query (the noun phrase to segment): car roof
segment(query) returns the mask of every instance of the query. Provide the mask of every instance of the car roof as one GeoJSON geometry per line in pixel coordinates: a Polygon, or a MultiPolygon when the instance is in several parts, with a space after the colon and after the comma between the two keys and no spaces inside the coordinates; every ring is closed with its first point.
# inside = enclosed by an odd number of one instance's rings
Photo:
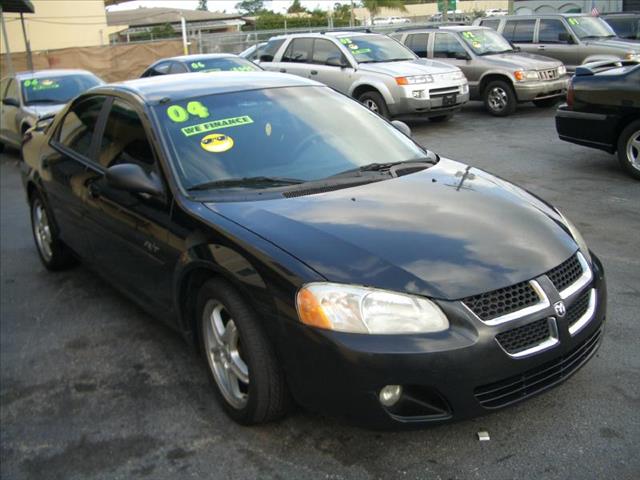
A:
{"type": "Polygon", "coordinates": [[[628,17],[632,18],[636,17],[640,17],[640,11],[628,11],[624,12],[616,12],[606,13],[599,15],[602,17],[628,17]]]}
{"type": "Polygon", "coordinates": [[[493,20],[510,19],[535,19],[543,17],[589,17],[593,16],[589,13],[563,13],[557,12],[555,13],[547,13],[525,14],[521,14],[498,16],[493,16],[481,17],[480,20],[495,19],[493,20]]]}
{"type": "Polygon", "coordinates": [[[161,61],[171,60],[187,62],[196,60],[209,59],[223,58],[232,57],[237,57],[239,56],[234,54],[228,53],[217,53],[213,54],[195,54],[178,56],[167,58],[162,59],[161,61]]]}
{"type": "Polygon", "coordinates": [[[15,75],[16,78],[20,80],[24,79],[39,78],[43,78],[53,76],[65,76],[83,74],[88,74],[94,76],[96,75],[91,72],[86,70],[78,69],[43,69],[45,70],[25,71],[17,72],[15,75]]]}
{"type": "Polygon", "coordinates": [[[436,26],[411,29],[400,30],[395,33],[407,33],[425,31],[431,32],[436,31],[442,31],[459,32],[473,30],[494,30],[489,27],[480,26],[464,25],[451,25],[447,26],[436,26]]]}
{"type": "Polygon", "coordinates": [[[270,40],[277,38],[279,39],[284,38],[337,38],[335,39],[343,38],[369,35],[384,36],[384,34],[372,32],[358,31],[331,31],[333,32],[311,33],[301,33],[280,35],[272,38],[270,40]]]}
{"type": "Polygon", "coordinates": [[[141,78],[106,85],[92,89],[91,94],[122,92],[138,96],[144,103],[155,104],[161,101],[179,101],[188,98],[218,94],[254,90],[288,87],[324,86],[320,83],[304,78],[285,74],[261,71],[253,72],[232,72],[203,73],[187,73],[141,78]]]}

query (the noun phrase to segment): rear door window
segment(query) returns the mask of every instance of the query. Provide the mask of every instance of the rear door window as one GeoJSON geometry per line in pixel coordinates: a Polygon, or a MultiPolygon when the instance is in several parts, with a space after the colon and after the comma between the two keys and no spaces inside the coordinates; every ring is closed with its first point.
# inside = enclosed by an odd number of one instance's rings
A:
{"type": "Polygon", "coordinates": [[[311,60],[311,54],[313,46],[313,39],[307,38],[297,38],[292,40],[285,53],[282,59],[283,62],[304,63],[309,63],[311,60]]]}
{"type": "Polygon", "coordinates": [[[169,74],[173,74],[184,73],[188,71],[187,67],[181,63],[177,62],[172,62],[170,67],[169,70],[169,74]]]}
{"type": "Polygon", "coordinates": [[[262,47],[257,49],[259,51],[258,56],[258,60],[262,62],[273,62],[275,55],[284,42],[284,39],[276,39],[274,40],[270,40],[266,45],[262,47]]]}
{"type": "Polygon", "coordinates": [[[326,64],[328,59],[333,58],[343,59],[344,56],[337,46],[332,42],[328,40],[316,39],[314,44],[313,53],[312,63],[317,64],[326,64]]]}
{"type": "Polygon", "coordinates": [[[434,58],[455,58],[461,55],[465,55],[466,53],[465,49],[453,35],[446,33],[437,33],[435,36],[433,50],[434,54],[434,58]]]}
{"type": "Polygon", "coordinates": [[[405,42],[406,46],[410,49],[417,55],[422,58],[428,57],[427,52],[428,34],[424,33],[420,33],[418,34],[409,34],[405,42]]]}
{"type": "Polygon", "coordinates": [[[533,38],[536,20],[532,19],[533,20],[511,20],[506,22],[505,27],[502,33],[506,39],[514,43],[533,43],[533,38]]]}
{"type": "Polygon", "coordinates": [[[500,20],[496,19],[485,19],[487,20],[482,20],[480,23],[481,26],[491,28],[497,31],[499,26],[500,20]]]}
{"type": "Polygon", "coordinates": [[[105,97],[101,96],[94,96],[79,102],[70,109],[63,120],[58,135],[58,142],[68,149],[87,158],[91,158],[91,149],[93,137],[95,133],[97,123],[105,101],[105,97]]]}

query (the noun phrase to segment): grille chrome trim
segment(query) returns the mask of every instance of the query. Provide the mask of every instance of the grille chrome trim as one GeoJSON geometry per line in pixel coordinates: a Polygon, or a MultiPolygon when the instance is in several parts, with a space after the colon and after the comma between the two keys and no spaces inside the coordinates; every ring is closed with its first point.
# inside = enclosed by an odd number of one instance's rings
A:
{"type": "Polygon", "coordinates": [[[590,322],[594,315],[596,308],[597,297],[596,295],[596,291],[593,287],[590,291],[589,303],[586,312],[577,320],[569,326],[568,330],[571,336],[575,336],[579,332],[590,322]]]}
{"type": "Polygon", "coordinates": [[[485,324],[490,326],[494,326],[538,312],[550,307],[550,302],[546,294],[537,281],[531,280],[529,283],[540,299],[540,302],[536,304],[490,320],[483,320],[463,302],[460,303],[476,318],[485,324]]]}
{"type": "Polygon", "coordinates": [[[534,355],[554,347],[559,343],[559,336],[556,322],[554,317],[547,318],[550,336],[546,339],[534,346],[522,351],[515,353],[509,353],[498,340],[496,336],[495,340],[502,350],[510,357],[518,359],[534,355]]]}
{"type": "Polygon", "coordinates": [[[571,285],[560,292],[559,293],[561,299],[565,300],[574,294],[581,290],[592,281],[593,275],[589,266],[587,262],[582,253],[579,250],[576,254],[577,259],[581,266],[583,271],[582,275],[571,285]]]}

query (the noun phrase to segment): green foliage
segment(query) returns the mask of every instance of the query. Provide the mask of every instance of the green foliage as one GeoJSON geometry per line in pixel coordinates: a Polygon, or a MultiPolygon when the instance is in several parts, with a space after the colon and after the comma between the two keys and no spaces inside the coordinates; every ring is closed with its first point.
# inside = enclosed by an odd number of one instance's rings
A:
{"type": "Polygon", "coordinates": [[[244,0],[236,4],[235,8],[243,14],[251,16],[255,14],[264,10],[264,4],[263,0],[244,0]]]}
{"type": "MultiPolygon", "coordinates": [[[[285,29],[285,20],[287,29],[317,27],[328,27],[328,13],[322,10],[317,9],[311,12],[310,16],[301,18],[287,17],[285,15],[265,10],[260,11],[256,19],[256,25],[247,25],[242,29],[246,31],[259,30],[264,30],[285,29]]],[[[350,13],[348,9],[346,15],[334,16],[334,27],[338,27],[349,26],[350,13]]]]}
{"type": "Polygon", "coordinates": [[[162,38],[166,38],[176,36],[176,33],[170,23],[165,23],[167,24],[155,26],[151,29],[149,37],[155,39],[162,38]]]}
{"type": "Polygon", "coordinates": [[[397,9],[402,11],[406,11],[405,2],[404,0],[362,0],[363,5],[369,12],[371,16],[375,15],[384,7],[392,9],[397,9]]]}
{"type": "Polygon", "coordinates": [[[199,3],[197,8],[195,9],[203,11],[208,11],[207,2],[207,0],[199,0],[199,3]]]}
{"type": "Polygon", "coordinates": [[[288,8],[287,12],[290,13],[300,13],[308,11],[301,5],[300,0],[294,0],[291,6],[288,8]]]}

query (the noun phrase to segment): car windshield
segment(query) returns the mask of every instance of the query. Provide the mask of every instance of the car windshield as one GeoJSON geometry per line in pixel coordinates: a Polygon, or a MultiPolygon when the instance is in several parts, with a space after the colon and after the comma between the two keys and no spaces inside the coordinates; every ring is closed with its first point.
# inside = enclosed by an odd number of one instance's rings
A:
{"type": "Polygon", "coordinates": [[[605,21],[597,17],[580,16],[578,17],[568,17],[567,21],[571,28],[578,38],[583,39],[616,37],[615,33],[605,21]]]}
{"type": "Polygon", "coordinates": [[[291,183],[318,180],[374,163],[388,163],[423,159],[429,154],[390,124],[358,103],[326,87],[308,87],[304,86],[255,90],[205,96],[167,103],[155,107],[155,114],[170,145],[175,169],[184,187],[190,189],[213,182],[224,182],[223,186],[243,187],[242,180],[247,178],[246,189],[273,185],[268,182],[256,182],[255,179],[289,179],[291,183]]]}
{"type": "Polygon", "coordinates": [[[416,57],[410,50],[398,42],[386,36],[378,35],[361,35],[352,37],[343,37],[338,40],[347,47],[355,59],[359,63],[371,63],[395,61],[414,60],[416,57]]]}
{"type": "Polygon", "coordinates": [[[462,31],[461,35],[466,44],[478,55],[486,55],[500,53],[512,52],[513,48],[503,36],[496,32],[490,29],[484,30],[476,30],[462,31]]]}
{"type": "Polygon", "coordinates": [[[612,17],[605,20],[613,29],[619,37],[626,39],[636,39],[640,40],[640,18],[632,17],[612,17]]]}
{"type": "Polygon", "coordinates": [[[65,103],[87,90],[102,83],[96,76],[89,74],[79,74],[75,75],[71,75],[44,77],[23,79],[21,83],[22,93],[25,105],[44,104],[56,104],[65,103]]]}
{"type": "Polygon", "coordinates": [[[194,59],[186,64],[191,72],[208,72],[231,71],[255,71],[262,70],[258,66],[243,58],[229,57],[223,57],[219,58],[206,58],[194,59]]]}

